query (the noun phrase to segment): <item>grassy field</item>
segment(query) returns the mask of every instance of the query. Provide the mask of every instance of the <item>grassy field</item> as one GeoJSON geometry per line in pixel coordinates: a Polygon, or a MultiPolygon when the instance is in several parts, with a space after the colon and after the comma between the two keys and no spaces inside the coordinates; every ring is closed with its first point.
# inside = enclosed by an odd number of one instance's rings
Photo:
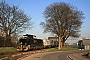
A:
{"type": "Polygon", "coordinates": [[[0,53],[5,53],[12,52],[16,52],[18,50],[16,48],[10,47],[6,47],[4,48],[0,48],[0,53]]]}

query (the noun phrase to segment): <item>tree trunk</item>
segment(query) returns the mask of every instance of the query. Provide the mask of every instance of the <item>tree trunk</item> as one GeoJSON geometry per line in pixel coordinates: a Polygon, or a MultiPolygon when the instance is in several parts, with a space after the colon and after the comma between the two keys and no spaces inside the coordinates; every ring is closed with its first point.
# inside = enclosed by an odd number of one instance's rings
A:
{"type": "Polygon", "coordinates": [[[64,47],[64,43],[66,42],[62,41],[62,47],[64,47]]]}
{"type": "Polygon", "coordinates": [[[60,42],[60,46],[62,49],[62,39],[60,42]]]}
{"type": "Polygon", "coordinates": [[[4,40],[3,44],[4,42],[4,45],[3,47],[6,47],[6,36],[5,34],[4,40]]]}
{"type": "Polygon", "coordinates": [[[7,33],[5,36],[4,42],[4,46],[2,47],[8,47],[12,46],[11,42],[11,38],[7,33]]]}
{"type": "Polygon", "coordinates": [[[6,43],[6,38],[5,38],[3,43],[4,43],[3,47],[7,46],[5,45],[6,43]]]}
{"type": "Polygon", "coordinates": [[[12,47],[12,44],[10,36],[8,35],[6,39],[7,39],[7,47],[12,47]]]}
{"type": "Polygon", "coordinates": [[[58,49],[60,49],[60,36],[58,36],[58,43],[59,41],[58,49]]]}
{"type": "Polygon", "coordinates": [[[62,47],[62,39],[59,35],[58,38],[59,44],[58,49],[61,49],[62,47]]]}

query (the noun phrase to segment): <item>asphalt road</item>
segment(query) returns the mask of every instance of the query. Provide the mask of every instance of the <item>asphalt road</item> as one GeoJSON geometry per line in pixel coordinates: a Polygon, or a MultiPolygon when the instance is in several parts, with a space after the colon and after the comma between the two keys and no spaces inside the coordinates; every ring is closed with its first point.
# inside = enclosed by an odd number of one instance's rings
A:
{"type": "Polygon", "coordinates": [[[85,51],[57,51],[53,52],[48,52],[42,53],[34,54],[20,60],[69,60],[69,58],[67,57],[70,53],[71,54],[81,53],[85,51]]]}

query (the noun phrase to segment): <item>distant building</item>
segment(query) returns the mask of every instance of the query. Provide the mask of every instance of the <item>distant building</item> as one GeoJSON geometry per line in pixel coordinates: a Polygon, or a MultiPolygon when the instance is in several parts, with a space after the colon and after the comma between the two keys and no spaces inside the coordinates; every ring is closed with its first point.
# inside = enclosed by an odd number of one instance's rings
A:
{"type": "Polygon", "coordinates": [[[67,48],[70,44],[65,42],[64,46],[65,45],[67,48]]]}
{"type": "Polygon", "coordinates": [[[48,37],[48,41],[49,39],[51,44],[54,48],[54,46],[58,46],[59,42],[58,44],[58,37],[48,37]]]}
{"type": "Polygon", "coordinates": [[[58,41],[58,37],[48,37],[48,40],[58,41]]]}

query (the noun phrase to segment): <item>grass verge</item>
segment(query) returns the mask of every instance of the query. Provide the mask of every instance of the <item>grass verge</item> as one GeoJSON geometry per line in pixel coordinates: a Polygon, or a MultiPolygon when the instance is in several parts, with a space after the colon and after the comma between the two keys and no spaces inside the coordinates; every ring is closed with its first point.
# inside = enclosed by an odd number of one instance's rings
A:
{"type": "Polygon", "coordinates": [[[78,50],[78,48],[66,47],[64,47],[59,50],[78,50]]]}
{"type": "Polygon", "coordinates": [[[5,53],[13,52],[17,51],[17,49],[12,47],[7,47],[5,48],[1,48],[0,50],[0,54],[5,53]]]}
{"type": "Polygon", "coordinates": [[[59,50],[57,46],[56,48],[52,48],[46,49],[44,50],[51,51],[59,51],[57,50],[62,51],[74,50],[78,50],[78,48],[66,47],[64,47],[60,49],[59,50]]]}

